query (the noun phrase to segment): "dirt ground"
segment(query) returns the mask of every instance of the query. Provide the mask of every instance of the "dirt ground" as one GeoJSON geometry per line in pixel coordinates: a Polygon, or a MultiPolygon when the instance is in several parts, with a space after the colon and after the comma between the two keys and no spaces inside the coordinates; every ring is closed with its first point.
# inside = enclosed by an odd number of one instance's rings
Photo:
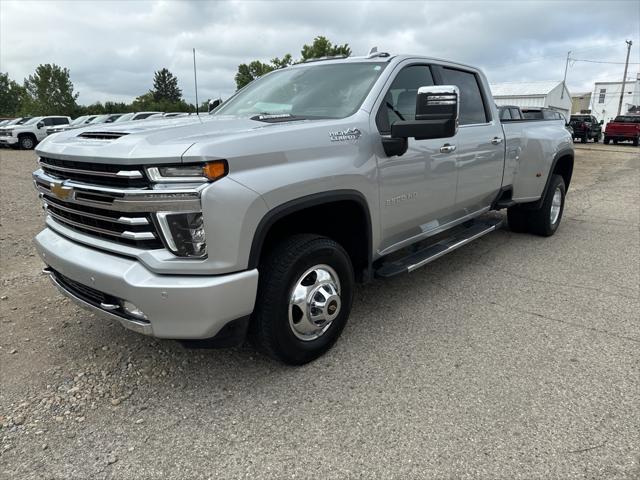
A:
{"type": "Polygon", "coordinates": [[[29,174],[37,167],[35,153],[0,149],[0,282],[0,479],[166,478],[563,478],[640,479],[640,149],[629,146],[577,145],[576,166],[562,225],[555,236],[547,239],[500,230],[411,274],[359,287],[349,323],[336,347],[320,360],[298,369],[278,365],[247,347],[224,350],[188,350],[178,343],[144,337],[87,313],[63,298],[40,272],[43,265],[35,253],[31,238],[43,227],[42,211],[29,174]]]}

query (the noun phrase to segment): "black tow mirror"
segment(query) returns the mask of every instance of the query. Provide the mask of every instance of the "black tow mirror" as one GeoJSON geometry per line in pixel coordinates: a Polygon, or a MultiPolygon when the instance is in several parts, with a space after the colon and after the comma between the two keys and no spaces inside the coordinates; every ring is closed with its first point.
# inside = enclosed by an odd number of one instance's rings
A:
{"type": "Polygon", "coordinates": [[[37,128],[40,129],[44,127],[44,122],[41,121],[37,123],[37,128]]]}
{"type": "Polygon", "coordinates": [[[452,85],[419,87],[417,94],[415,120],[395,121],[391,127],[391,138],[414,138],[418,140],[453,137],[457,133],[459,113],[459,89],[452,85]]]}

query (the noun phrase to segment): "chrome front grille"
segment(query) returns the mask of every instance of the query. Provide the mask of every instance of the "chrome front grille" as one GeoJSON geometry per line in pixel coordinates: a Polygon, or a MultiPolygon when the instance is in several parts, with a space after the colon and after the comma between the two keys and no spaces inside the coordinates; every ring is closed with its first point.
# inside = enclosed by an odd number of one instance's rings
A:
{"type": "Polygon", "coordinates": [[[162,244],[157,235],[156,229],[148,215],[141,214],[131,215],[123,215],[118,212],[79,205],[69,202],[62,201],[49,194],[42,194],[45,210],[53,219],[67,227],[108,240],[143,248],[161,248],[162,244]]]}
{"type": "Polygon", "coordinates": [[[102,185],[114,187],[135,188],[148,188],[149,182],[145,175],[143,167],[127,167],[109,164],[104,164],[70,161],[42,157],[39,161],[40,166],[44,172],[54,177],[66,180],[74,180],[85,183],[96,185],[102,185]]]}
{"type": "Polygon", "coordinates": [[[142,249],[158,249],[167,247],[166,241],[155,220],[157,212],[197,212],[201,210],[200,191],[207,185],[183,187],[155,186],[145,177],[144,168],[42,158],[39,163],[42,168],[33,173],[34,184],[43,203],[49,227],[68,237],[70,230],[83,234],[73,239],[102,248],[107,248],[93,242],[90,237],[142,249]]]}

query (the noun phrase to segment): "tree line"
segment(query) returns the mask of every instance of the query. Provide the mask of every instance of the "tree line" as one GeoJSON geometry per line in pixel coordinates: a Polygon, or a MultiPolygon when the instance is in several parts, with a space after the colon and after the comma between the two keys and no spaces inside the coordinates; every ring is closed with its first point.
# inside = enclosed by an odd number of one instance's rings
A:
{"type": "MultiPolygon", "coordinates": [[[[151,90],[135,98],[131,103],[107,101],[103,103],[99,102],[88,105],[80,105],[77,101],[79,94],[72,83],[69,69],[53,64],[41,64],[21,84],[10,78],[8,74],[0,72],[0,117],[14,117],[36,115],[67,115],[73,117],[88,114],[121,113],[142,111],[183,112],[195,112],[195,105],[185,101],[176,76],[165,67],[154,72],[151,90]]],[[[239,65],[235,78],[236,88],[240,89],[255,79],[274,70],[312,59],[329,56],[351,56],[351,50],[348,44],[334,45],[326,37],[318,36],[309,44],[303,45],[300,58],[296,60],[288,53],[280,57],[275,57],[268,64],[258,60],[239,65]]],[[[200,111],[207,111],[207,101],[200,106],[200,111]]]]}

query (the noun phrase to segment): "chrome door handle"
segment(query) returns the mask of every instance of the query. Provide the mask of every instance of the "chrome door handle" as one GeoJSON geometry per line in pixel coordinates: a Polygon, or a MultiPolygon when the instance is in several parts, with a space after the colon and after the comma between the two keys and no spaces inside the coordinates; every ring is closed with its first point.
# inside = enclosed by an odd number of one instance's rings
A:
{"type": "Polygon", "coordinates": [[[445,144],[441,147],[440,148],[440,152],[443,153],[451,153],[455,151],[456,150],[456,146],[455,145],[445,144]]]}
{"type": "Polygon", "coordinates": [[[498,137],[494,137],[491,141],[492,144],[497,145],[503,142],[503,138],[498,137]]]}

